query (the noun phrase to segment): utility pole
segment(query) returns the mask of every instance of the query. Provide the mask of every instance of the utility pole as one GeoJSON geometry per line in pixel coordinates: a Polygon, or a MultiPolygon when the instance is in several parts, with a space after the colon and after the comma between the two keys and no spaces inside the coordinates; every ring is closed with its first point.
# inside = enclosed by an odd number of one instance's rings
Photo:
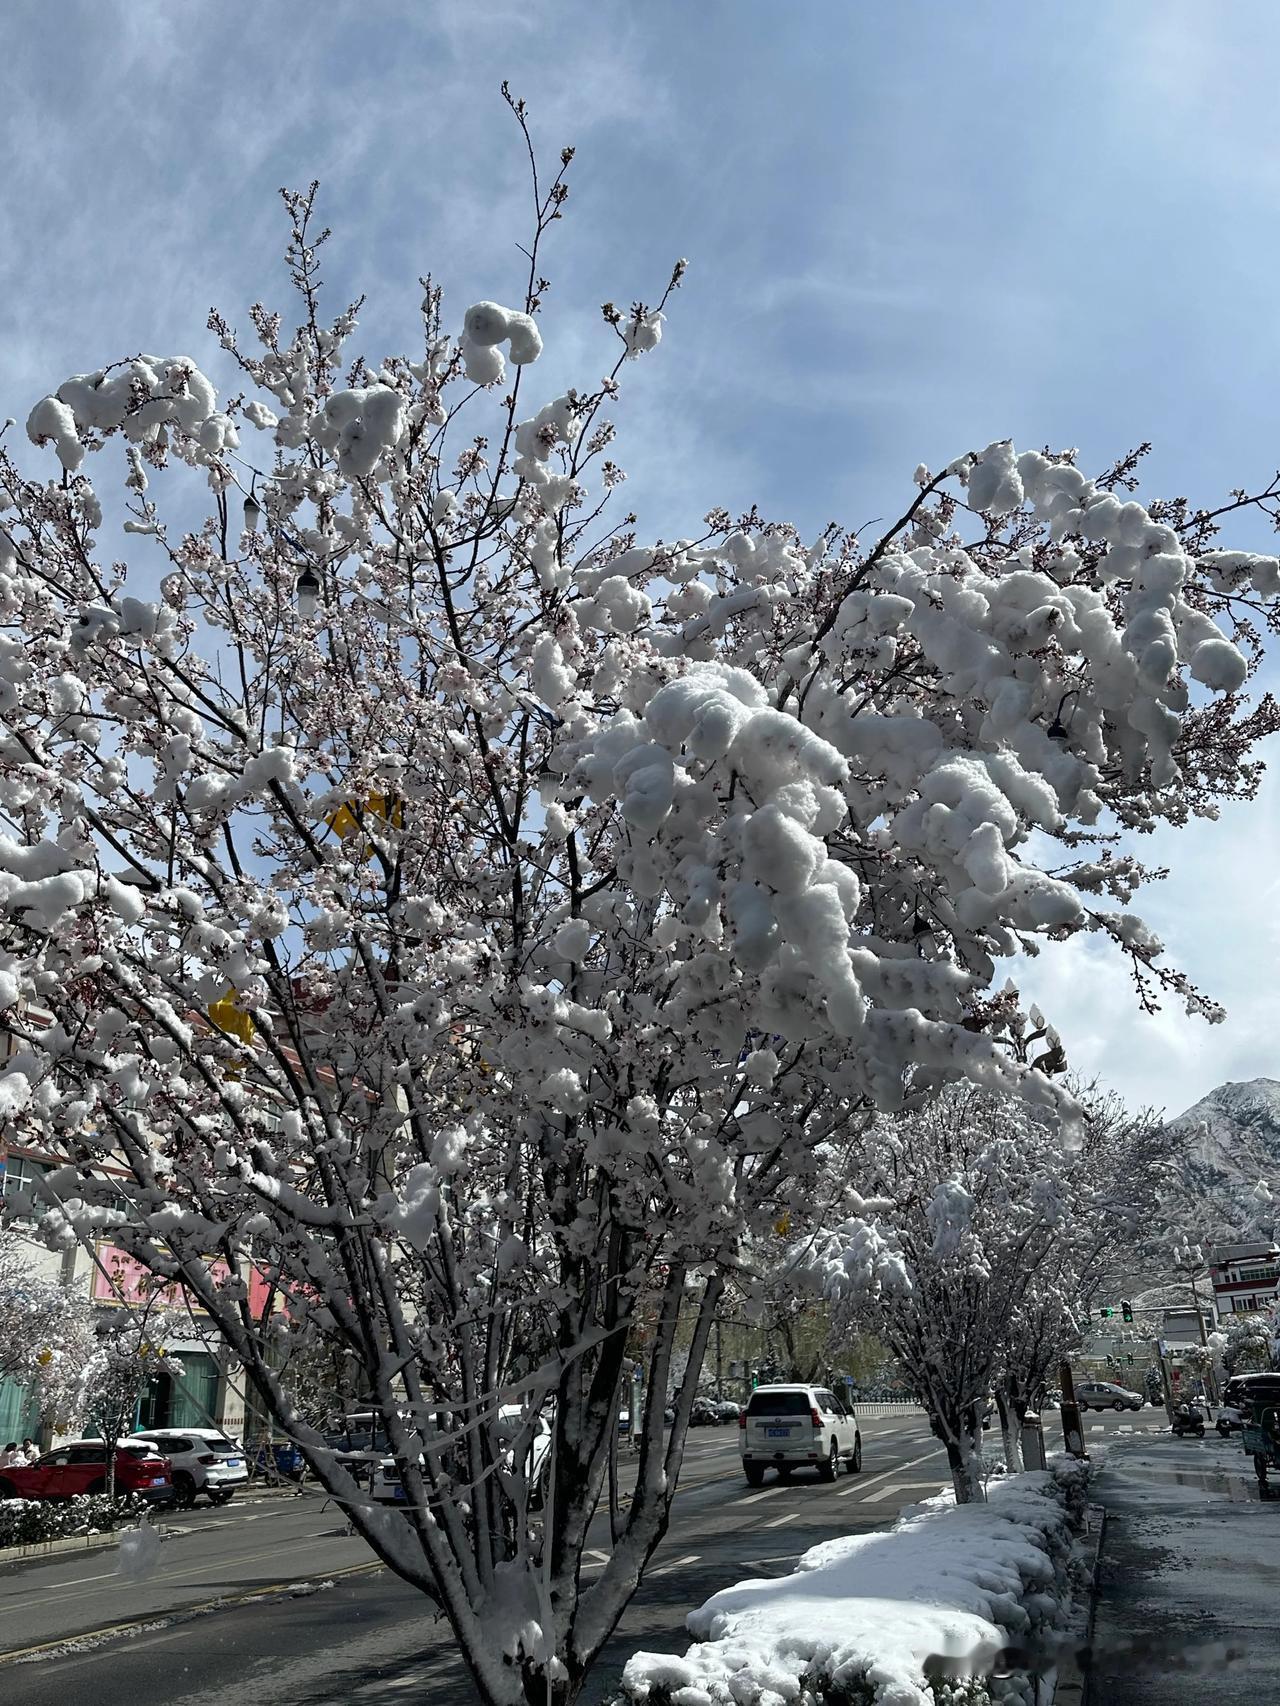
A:
{"type": "Polygon", "coordinates": [[[715,1321],[716,1344],[715,1355],[716,1389],[717,1402],[723,1400],[722,1369],[722,1345],[721,1322],[718,1311],[715,1321]]]}

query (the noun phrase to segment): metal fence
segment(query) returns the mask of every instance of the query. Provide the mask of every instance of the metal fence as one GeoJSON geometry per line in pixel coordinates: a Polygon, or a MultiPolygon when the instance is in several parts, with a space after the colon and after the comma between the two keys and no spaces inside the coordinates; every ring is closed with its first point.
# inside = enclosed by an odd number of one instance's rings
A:
{"type": "Polygon", "coordinates": [[[873,1401],[862,1401],[854,1399],[853,1406],[856,1415],[870,1419],[874,1419],[909,1415],[924,1416],[924,1411],[913,1399],[873,1401]]]}

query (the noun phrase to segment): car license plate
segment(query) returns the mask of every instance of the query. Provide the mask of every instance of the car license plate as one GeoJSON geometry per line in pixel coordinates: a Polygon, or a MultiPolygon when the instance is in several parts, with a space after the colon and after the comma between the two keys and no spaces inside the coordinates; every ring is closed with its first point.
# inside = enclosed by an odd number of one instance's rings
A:
{"type": "Polygon", "coordinates": [[[765,1430],[767,1438],[790,1438],[791,1429],[788,1425],[781,1427],[769,1427],[765,1430]]]}
{"type": "Polygon", "coordinates": [[[163,1477],[154,1477],[150,1480],[149,1485],[154,1486],[164,1486],[166,1483],[163,1477]]]}
{"type": "Polygon", "coordinates": [[[229,1457],[224,1460],[224,1467],[229,1468],[237,1468],[241,1467],[242,1459],[238,1457],[229,1457]]]}
{"type": "Polygon", "coordinates": [[[401,1485],[397,1485],[394,1489],[394,1498],[398,1501],[404,1501],[408,1498],[405,1488],[401,1485]]]}

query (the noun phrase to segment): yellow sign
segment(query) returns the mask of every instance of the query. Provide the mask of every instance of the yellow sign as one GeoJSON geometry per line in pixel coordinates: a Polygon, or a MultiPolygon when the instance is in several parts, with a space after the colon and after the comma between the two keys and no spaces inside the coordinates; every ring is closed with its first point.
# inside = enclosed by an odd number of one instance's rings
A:
{"type": "MultiPolygon", "coordinates": [[[[375,794],[366,801],[362,809],[364,817],[371,815],[381,819],[392,828],[399,829],[403,826],[403,802],[398,796],[375,794]]],[[[356,816],[353,802],[341,806],[327,818],[328,825],[343,839],[360,832],[362,825],[356,816]]]]}
{"type": "Polygon", "coordinates": [[[781,1237],[785,1237],[789,1235],[792,1223],[791,1211],[787,1209],[774,1224],[774,1232],[781,1237]]]}
{"type": "Polygon", "coordinates": [[[210,1006],[208,1010],[208,1017],[218,1029],[248,1045],[254,1036],[256,1027],[250,1014],[237,1007],[234,1002],[234,990],[229,989],[224,997],[210,1006]]]}

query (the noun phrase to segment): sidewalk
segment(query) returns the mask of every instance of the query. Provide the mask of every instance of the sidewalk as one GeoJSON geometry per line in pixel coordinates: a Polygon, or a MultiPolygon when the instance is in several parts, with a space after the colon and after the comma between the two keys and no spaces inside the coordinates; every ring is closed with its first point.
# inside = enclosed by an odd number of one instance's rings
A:
{"type": "Polygon", "coordinates": [[[1261,1504],[1250,1464],[1239,1447],[1211,1435],[1203,1441],[1177,1440],[1168,1435],[1135,1435],[1111,1443],[1106,1463],[1093,1482],[1090,1496],[1107,1510],[1087,1699],[1095,1706],[1254,1706],[1274,1700],[1280,1669],[1280,1503],[1261,1504]]]}

